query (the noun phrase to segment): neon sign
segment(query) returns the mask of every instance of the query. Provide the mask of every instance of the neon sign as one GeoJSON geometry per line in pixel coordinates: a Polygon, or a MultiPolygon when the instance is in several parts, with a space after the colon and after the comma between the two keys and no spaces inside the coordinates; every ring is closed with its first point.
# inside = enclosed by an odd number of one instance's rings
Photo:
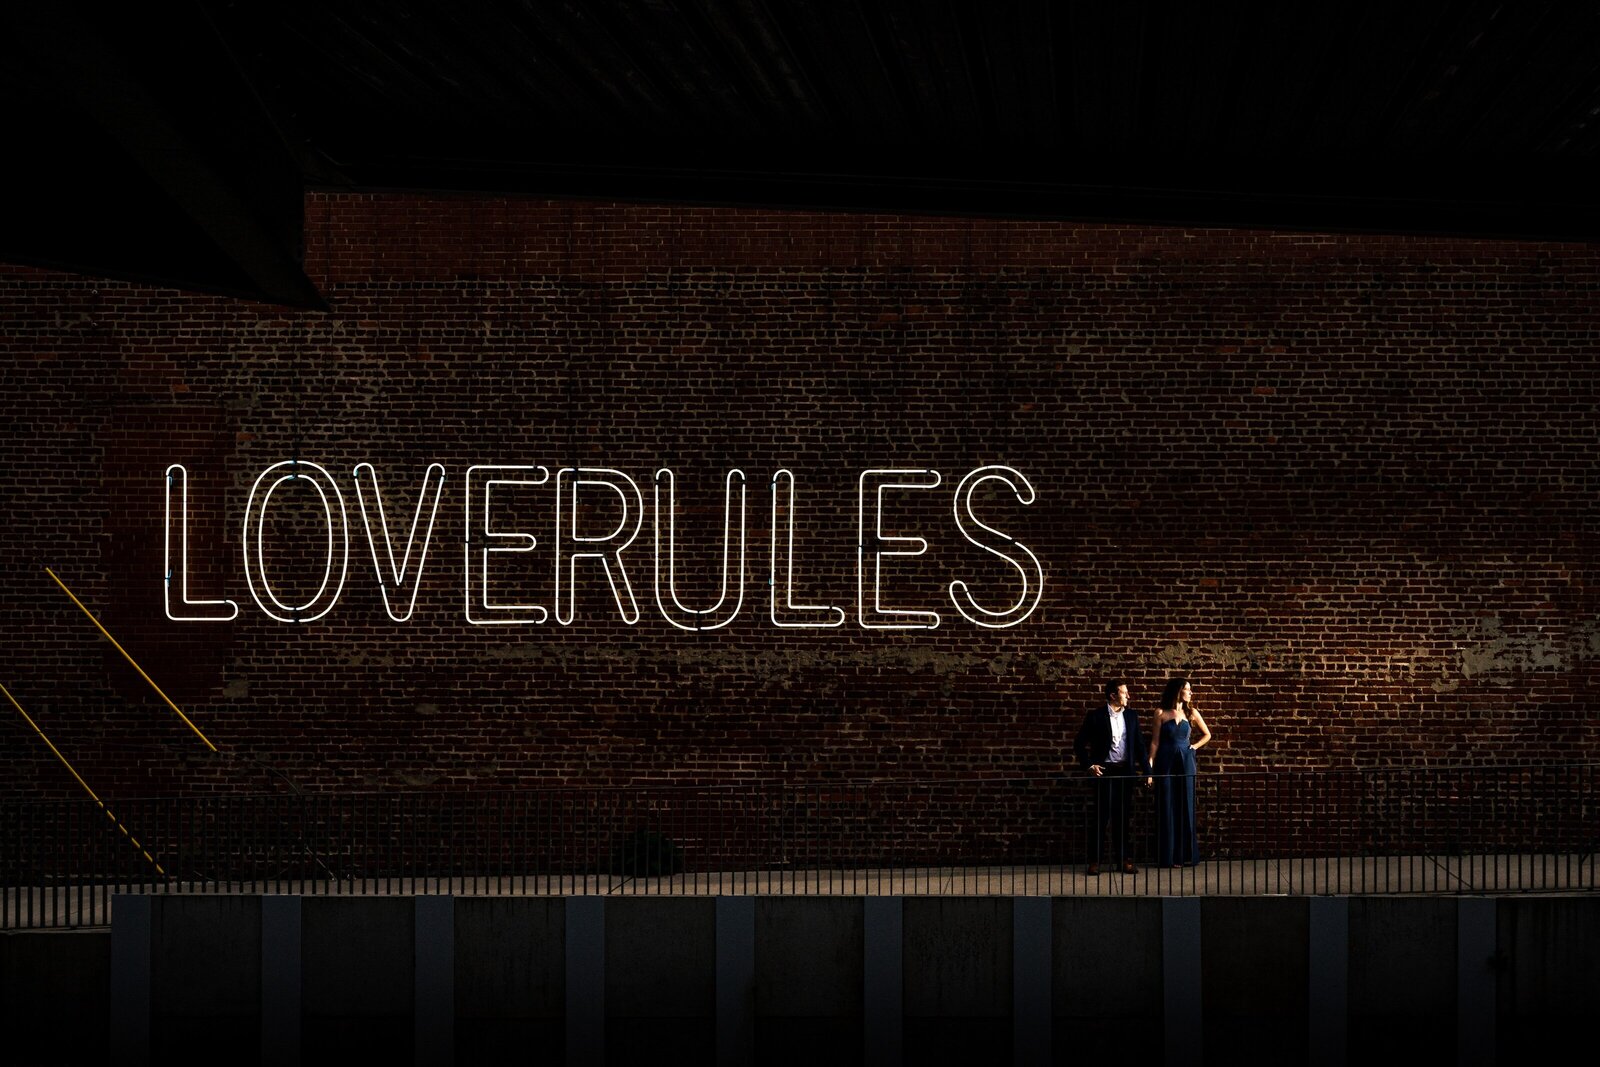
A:
{"type": "Polygon", "coordinates": [[[891,557],[917,557],[927,552],[928,542],[920,536],[894,535],[884,534],[882,527],[885,492],[892,489],[932,489],[940,485],[941,477],[937,471],[914,469],[870,469],[862,472],[858,481],[858,538],[857,557],[858,619],[862,627],[882,629],[936,629],[941,621],[938,612],[884,607],[882,601],[882,572],[884,559],[891,557]],[[873,590],[871,608],[867,604],[865,590],[869,554],[871,559],[872,586],[873,590]],[[874,495],[873,522],[869,534],[867,521],[869,486],[874,495]],[[892,543],[910,544],[917,547],[895,550],[877,547],[892,543]]]}
{"type": "Polygon", "coordinates": [[[359,505],[375,572],[379,577],[380,590],[386,612],[396,622],[407,622],[413,611],[442,493],[445,471],[442,465],[433,463],[427,469],[400,564],[395,563],[393,546],[384,512],[382,497],[375,468],[369,463],[360,463],[354,470],[359,505]],[[411,558],[424,508],[432,487],[432,502],[428,509],[428,525],[424,534],[415,569],[411,569],[411,558]],[[377,517],[376,530],[382,535],[388,562],[387,571],[380,563],[373,519],[369,513],[368,496],[363,479],[364,471],[377,517]],[[408,585],[410,590],[403,614],[398,611],[390,595],[391,580],[397,593],[405,596],[408,585]]]}
{"type": "Polygon", "coordinates": [[[330,612],[341,595],[348,570],[349,542],[344,500],[337,483],[326,469],[312,462],[290,460],[273,464],[259,475],[252,488],[246,509],[243,549],[245,573],[251,596],[268,616],[281,622],[302,623],[315,621],[330,612]],[[266,577],[263,551],[268,510],[273,495],[278,488],[291,481],[298,483],[304,480],[318,493],[323,508],[327,537],[325,569],[321,585],[311,599],[302,605],[285,605],[276,595],[266,577]],[[325,597],[332,575],[336,555],[339,562],[338,584],[331,596],[325,597]],[[264,492],[260,493],[262,482],[286,467],[289,473],[279,473],[264,492]],[[338,519],[335,523],[329,495],[338,503],[338,519]],[[270,607],[262,599],[262,592],[271,603],[270,607]],[[251,552],[252,539],[256,547],[255,554],[251,552]],[[339,547],[335,549],[336,535],[339,547]]]}
{"type": "MultiPolygon", "coordinates": [[[[508,625],[541,624],[548,620],[548,610],[541,605],[492,603],[490,599],[490,558],[494,553],[531,553],[537,546],[536,536],[523,532],[490,530],[491,493],[497,485],[541,485],[548,481],[550,471],[542,466],[475,465],[469,468],[466,475],[465,612],[467,621],[474,625],[508,625]],[[482,514],[475,505],[481,482],[482,514]],[[531,472],[538,472],[536,477],[526,476],[531,472]],[[510,542],[496,545],[493,541],[510,542]]],[[[443,466],[434,464],[440,471],[442,484],[443,466]]]]}
{"type": "MultiPolygon", "coordinates": [[[[331,472],[314,462],[289,460],[271,464],[254,480],[245,509],[242,544],[246,586],[257,607],[272,620],[296,624],[315,622],[334,610],[344,590],[349,568],[349,525],[343,492],[331,472]],[[276,490],[290,483],[311,488],[319,504],[323,538],[321,584],[305,603],[286,604],[266,574],[268,518],[276,490]]],[[[642,617],[624,556],[642,531],[647,511],[639,484],[625,471],[604,467],[561,467],[554,473],[554,621],[568,627],[576,619],[579,566],[598,566],[608,582],[618,618],[631,627],[642,617]]],[[[968,543],[1002,562],[1013,572],[1008,578],[956,578],[947,585],[948,598],[963,619],[983,629],[1016,627],[1034,614],[1042,601],[1045,569],[1035,553],[978,511],[977,491],[988,482],[999,482],[1023,508],[1038,499],[1031,481],[1012,466],[990,465],[972,469],[958,482],[950,504],[957,533],[968,543]]],[[[495,521],[497,488],[546,486],[553,478],[544,465],[484,465],[469,466],[464,477],[464,618],[474,626],[543,625],[551,619],[551,608],[505,595],[505,582],[495,582],[497,559],[536,552],[541,542],[533,534],[495,521]]],[[[933,491],[944,483],[940,471],[923,468],[869,468],[857,477],[856,614],[859,627],[874,630],[932,630],[941,626],[941,613],[927,605],[912,606],[896,596],[885,562],[925,556],[930,542],[918,533],[888,530],[884,521],[889,495],[933,491]]],[[[738,468],[727,471],[724,487],[719,593],[710,606],[690,607],[679,597],[676,476],[664,466],[652,478],[653,591],[656,610],[673,628],[709,632],[730,626],[744,610],[747,573],[747,478],[738,468]]],[[[446,479],[442,463],[427,466],[398,559],[375,466],[362,461],[351,472],[369,555],[386,614],[395,623],[407,623],[414,615],[446,479]]],[[[784,467],[769,478],[771,518],[767,575],[768,619],[777,628],[835,629],[847,623],[846,611],[837,605],[796,602],[796,474],[784,467]]],[[[179,463],[165,469],[163,608],[168,619],[179,622],[228,622],[240,614],[235,600],[192,596],[189,583],[188,471],[179,463]]]]}
{"type": "Polygon", "coordinates": [[[632,626],[640,620],[640,613],[621,555],[637,538],[644,516],[642,496],[636,483],[626,473],[608,468],[565,468],[558,472],[556,499],[556,579],[555,592],[557,621],[564,626],[574,622],[577,565],[583,559],[596,559],[601,564],[624,622],[632,626]],[[620,497],[622,510],[616,528],[603,536],[583,535],[578,532],[579,512],[579,491],[582,486],[605,486],[620,497]],[[574,551],[563,547],[563,534],[575,545],[610,546],[609,551],[574,551]],[[566,500],[572,529],[566,532],[562,517],[562,504],[566,500]],[[563,562],[567,575],[565,610],[563,612],[563,562]]]}
{"type": "Polygon", "coordinates": [[[739,469],[730,470],[726,480],[723,548],[720,593],[717,602],[707,609],[690,609],[683,605],[676,591],[675,482],[673,471],[662,467],[655,475],[654,507],[655,527],[654,588],[656,603],[662,615],[675,627],[686,630],[713,630],[725,626],[736,618],[743,606],[746,543],[745,474],[739,469]],[[733,519],[735,482],[738,486],[738,572],[730,577],[731,540],[730,531],[733,519]],[[670,610],[662,598],[662,527],[666,532],[666,588],[672,603],[670,610]],[[737,598],[730,612],[718,617],[727,600],[730,585],[736,586],[737,598]],[[666,487],[666,517],[663,521],[662,486],[666,487]]]}
{"type": "Polygon", "coordinates": [[[1020,505],[1031,505],[1035,499],[1034,488],[1021,473],[1009,467],[989,466],[970,471],[958,485],[953,502],[954,517],[959,531],[970,542],[1005,561],[1018,571],[1023,589],[1016,603],[1005,611],[993,611],[982,606],[973,598],[965,581],[954,580],[949,587],[950,597],[963,616],[977,625],[989,628],[1005,628],[1015,625],[1032,614],[1039,604],[1043,590],[1043,567],[1033,552],[1009,536],[979,520],[972,509],[972,498],[977,487],[987,480],[997,480],[1009,486],[1020,505]],[[992,543],[981,540],[970,531],[968,523],[991,536],[992,543]],[[1028,560],[1025,564],[1007,548],[1013,549],[1028,560]]]}
{"type": "Polygon", "coordinates": [[[166,616],[172,621],[231,621],[237,617],[239,610],[237,603],[229,599],[197,600],[191,598],[188,585],[189,540],[188,535],[188,472],[182,464],[173,464],[166,469],[163,600],[166,616]],[[180,531],[180,553],[175,567],[172,554],[173,490],[176,485],[179,493],[178,523],[180,531]],[[177,575],[180,605],[188,611],[184,614],[174,614],[172,594],[174,575],[177,575]]]}
{"type": "Polygon", "coordinates": [[[795,499],[795,480],[792,470],[781,469],[773,475],[771,484],[772,512],[769,564],[770,618],[775,625],[782,627],[809,628],[832,628],[844,625],[846,614],[840,607],[819,605],[798,605],[793,602],[794,570],[794,545],[796,518],[795,499]],[[780,553],[778,536],[779,526],[779,484],[781,480],[787,487],[786,524],[786,540],[780,553]],[[786,618],[779,618],[780,600],[777,581],[781,558],[784,577],[782,605],[786,618]],[[817,619],[817,615],[827,615],[827,619],[817,619]]]}

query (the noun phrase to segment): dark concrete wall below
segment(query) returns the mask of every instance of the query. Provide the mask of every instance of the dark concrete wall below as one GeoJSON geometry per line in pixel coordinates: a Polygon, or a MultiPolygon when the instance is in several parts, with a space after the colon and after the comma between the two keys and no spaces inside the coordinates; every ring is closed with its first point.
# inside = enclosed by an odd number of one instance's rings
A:
{"type": "MultiPolygon", "coordinates": [[[[1417,1064],[1456,1062],[1460,1048],[1496,1050],[1506,1063],[1551,1044],[1600,983],[1600,897],[1458,898],[1061,899],[1049,902],[1049,929],[1019,920],[1032,898],[890,898],[901,918],[891,937],[901,960],[899,988],[884,993],[864,963],[889,935],[860,897],[760,897],[753,905],[753,944],[719,936],[723,913],[716,899],[614,898],[583,914],[551,898],[460,898],[435,911],[447,921],[449,982],[420,979],[431,918],[409,898],[305,898],[299,946],[265,939],[260,897],[150,897],[149,972],[141,992],[150,1004],[149,1050],[159,1061],[185,1061],[200,1052],[246,1062],[270,1025],[262,968],[291,947],[300,955],[301,1062],[350,1062],[380,1054],[407,1063],[427,990],[453,989],[446,1017],[457,1063],[479,1062],[537,1051],[556,1062],[576,1053],[568,992],[575,965],[600,975],[603,1026],[592,1034],[611,1063],[675,1056],[711,1063],[729,1026],[716,1005],[745,1003],[750,1058],[763,1063],[863,1062],[866,1031],[884,1022],[872,1005],[900,1005],[892,1024],[906,1063],[1008,1061],[1026,1003],[1036,1003],[1053,1058],[1139,1052],[1159,1059],[1172,1020],[1188,1020],[1177,1044],[1205,1063],[1300,1062],[1330,1036],[1345,1043],[1349,1062],[1370,1062],[1402,1051],[1417,1064]],[[1309,995],[1330,973],[1345,995],[1342,1004],[1319,1003],[1309,995]],[[1312,929],[1330,907],[1349,920],[1333,941],[1312,929]],[[1199,941],[1172,937],[1175,917],[1201,925],[1199,941]],[[1471,988],[1487,990],[1489,1012],[1462,1011],[1471,988]],[[718,987],[741,974],[750,996],[729,1001],[718,987]],[[1048,933],[1048,954],[1026,951],[1018,938],[1048,933]],[[572,934],[579,920],[598,922],[599,939],[572,934]],[[604,946],[592,959],[573,960],[574,944],[604,946]],[[1033,982],[1050,986],[1047,999],[1024,997],[1033,982]],[[1198,943],[1194,959],[1172,955],[1198,943]]],[[[119,995],[108,933],[20,932],[0,937],[0,1063],[75,1063],[127,1058],[107,1020],[119,995]]]]}

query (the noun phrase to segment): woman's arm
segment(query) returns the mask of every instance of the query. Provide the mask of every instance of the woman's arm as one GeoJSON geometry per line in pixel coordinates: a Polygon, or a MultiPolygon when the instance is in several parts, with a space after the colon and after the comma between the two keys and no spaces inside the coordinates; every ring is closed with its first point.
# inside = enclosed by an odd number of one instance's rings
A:
{"type": "Polygon", "coordinates": [[[1150,740],[1148,746],[1147,764],[1153,769],[1158,748],[1162,723],[1160,714],[1158,714],[1153,722],[1150,740]]]}
{"type": "Polygon", "coordinates": [[[1212,739],[1212,734],[1200,713],[1196,709],[1189,712],[1192,727],[1198,727],[1200,735],[1198,740],[1191,740],[1191,749],[1200,749],[1212,739]]]}

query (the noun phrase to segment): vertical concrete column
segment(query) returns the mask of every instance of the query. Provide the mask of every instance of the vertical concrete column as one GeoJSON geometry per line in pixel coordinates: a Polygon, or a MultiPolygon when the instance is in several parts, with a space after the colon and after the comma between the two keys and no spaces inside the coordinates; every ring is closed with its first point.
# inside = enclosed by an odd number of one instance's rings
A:
{"type": "Polygon", "coordinates": [[[1019,1067],[1050,1064],[1052,1047],[1052,900],[1048,897],[1015,897],[1013,901],[1013,1062],[1019,1067]]]}
{"type": "Polygon", "coordinates": [[[417,1067],[451,1067],[454,1061],[455,994],[454,989],[454,897],[449,895],[414,896],[414,1061],[417,1067]]]}
{"type": "Polygon", "coordinates": [[[1311,897],[1309,901],[1309,974],[1308,1063],[1316,1067],[1343,1067],[1347,1060],[1348,1010],[1349,902],[1346,897],[1311,897]]]}
{"type": "Polygon", "coordinates": [[[1163,897],[1162,925],[1165,1063],[1171,1067],[1203,1064],[1201,961],[1202,940],[1200,899],[1196,897],[1163,897]]]}
{"type": "Polygon", "coordinates": [[[602,1067],[605,1061],[605,898],[598,896],[577,896],[565,898],[566,1012],[566,1059],[569,1067],[602,1067]]]}
{"type": "Polygon", "coordinates": [[[1495,1063],[1497,977],[1495,969],[1495,958],[1497,946],[1496,901],[1491,898],[1462,897],[1458,900],[1457,975],[1457,1026],[1458,1044],[1457,1063],[1464,1066],[1495,1063]]]}
{"type": "Polygon", "coordinates": [[[110,1058],[113,1063],[144,1067],[150,1063],[153,907],[151,897],[117,894],[112,901],[109,1044],[110,1058]]]}
{"type": "Polygon", "coordinates": [[[903,1014],[903,898],[868,896],[863,899],[864,967],[863,1025],[866,1063],[878,1067],[898,1067],[902,1060],[903,1014]]]}
{"type": "Polygon", "coordinates": [[[261,899],[261,1059],[263,1067],[298,1067],[301,1059],[302,983],[302,909],[300,896],[265,895],[261,899]]]}
{"type": "Polygon", "coordinates": [[[733,1067],[754,1062],[755,899],[748,896],[738,897],[718,896],[715,903],[715,956],[717,1064],[733,1067]]]}

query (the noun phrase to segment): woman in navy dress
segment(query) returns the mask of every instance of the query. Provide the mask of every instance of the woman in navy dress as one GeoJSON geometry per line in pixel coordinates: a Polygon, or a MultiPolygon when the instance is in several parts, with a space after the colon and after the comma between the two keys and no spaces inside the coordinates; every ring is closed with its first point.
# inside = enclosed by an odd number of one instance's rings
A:
{"type": "Polygon", "coordinates": [[[1160,702],[1160,711],[1151,734],[1149,756],[1156,779],[1156,837],[1158,866],[1177,867],[1197,863],[1198,850],[1195,820],[1195,752],[1211,740],[1211,734],[1198,710],[1192,706],[1192,690],[1186,678],[1173,678],[1166,686],[1160,702]]]}

